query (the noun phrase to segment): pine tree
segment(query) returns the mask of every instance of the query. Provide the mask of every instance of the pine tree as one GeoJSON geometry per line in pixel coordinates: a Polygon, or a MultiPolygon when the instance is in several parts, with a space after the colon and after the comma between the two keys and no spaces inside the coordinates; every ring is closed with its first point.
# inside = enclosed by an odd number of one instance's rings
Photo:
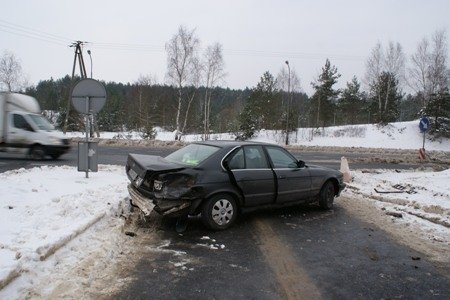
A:
{"type": "Polygon", "coordinates": [[[360,89],[360,84],[355,75],[350,82],[347,82],[347,87],[343,90],[340,98],[338,104],[340,117],[344,125],[345,124],[356,124],[366,119],[362,115],[364,109],[365,103],[365,97],[364,93],[360,89]]]}
{"type": "Polygon", "coordinates": [[[324,67],[322,67],[322,72],[316,82],[312,82],[311,84],[315,90],[315,92],[311,99],[311,116],[316,127],[325,126],[332,124],[336,107],[336,100],[340,92],[339,90],[333,90],[333,84],[337,83],[337,79],[341,76],[338,72],[336,67],[331,65],[329,60],[327,59],[324,67]]]}
{"type": "Polygon", "coordinates": [[[270,72],[265,72],[256,87],[252,91],[244,106],[244,108],[240,116],[240,129],[242,132],[241,139],[247,139],[253,136],[255,130],[264,128],[267,129],[281,129],[281,95],[279,91],[276,87],[276,81],[270,72]]]}
{"type": "Polygon", "coordinates": [[[450,138],[450,94],[448,88],[436,94],[432,94],[430,99],[427,105],[422,114],[431,117],[431,124],[430,133],[438,137],[445,137],[450,138]]]}

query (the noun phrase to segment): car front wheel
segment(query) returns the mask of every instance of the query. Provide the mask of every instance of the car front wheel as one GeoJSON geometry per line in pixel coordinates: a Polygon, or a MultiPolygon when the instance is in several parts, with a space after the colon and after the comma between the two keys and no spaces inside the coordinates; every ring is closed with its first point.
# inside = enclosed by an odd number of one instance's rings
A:
{"type": "Polygon", "coordinates": [[[205,225],[211,229],[216,230],[223,230],[231,226],[234,222],[237,216],[237,207],[236,202],[232,196],[224,194],[220,194],[212,197],[205,202],[202,208],[202,219],[205,225]]]}
{"type": "Polygon", "coordinates": [[[319,204],[322,209],[324,209],[328,210],[332,208],[335,196],[335,192],[333,183],[331,181],[327,181],[323,186],[320,192],[319,197],[319,204]]]}

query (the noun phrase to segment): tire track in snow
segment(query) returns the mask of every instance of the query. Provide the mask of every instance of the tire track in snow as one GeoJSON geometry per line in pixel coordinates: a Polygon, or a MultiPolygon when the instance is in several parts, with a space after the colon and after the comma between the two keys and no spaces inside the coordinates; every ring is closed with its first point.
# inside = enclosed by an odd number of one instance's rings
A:
{"type": "Polygon", "coordinates": [[[277,282],[280,289],[280,295],[282,299],[320,299],[321,295],[320,292],[309,277],[305,270],[302,269],[297,263],[290,247],[280,239],[278,235],[273,230],[271,226],[266,221],[256,220],[254,224],[256,238],[260,241],[259,247],[270,267],[274,273],[277,282]]]}

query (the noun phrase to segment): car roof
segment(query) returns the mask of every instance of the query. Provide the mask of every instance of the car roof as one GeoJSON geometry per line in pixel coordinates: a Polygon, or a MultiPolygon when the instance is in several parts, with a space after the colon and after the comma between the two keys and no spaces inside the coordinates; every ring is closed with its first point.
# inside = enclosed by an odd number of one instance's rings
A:
{"type": "Polygon", "coordinates": [[[262,145],[279,146],[275,144],[273,144],[260,142],[246,141],[225,140],[215,140],[213,141],[207,141],[195,142],[195,144],[199,144],[217,146],[223,148],[227,147],[226,148],[239,146],[250,145],[262,145]]]}

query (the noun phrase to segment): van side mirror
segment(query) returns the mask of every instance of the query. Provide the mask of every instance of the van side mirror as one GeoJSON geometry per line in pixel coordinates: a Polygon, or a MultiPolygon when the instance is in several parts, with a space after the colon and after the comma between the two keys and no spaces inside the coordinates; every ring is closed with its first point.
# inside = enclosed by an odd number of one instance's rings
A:
{"type": "Polygon", "coordinates": [[[305,162],[301,160],[298,160],[297,164],[298,168],[304,168],[305,166],[305,162]]]}

